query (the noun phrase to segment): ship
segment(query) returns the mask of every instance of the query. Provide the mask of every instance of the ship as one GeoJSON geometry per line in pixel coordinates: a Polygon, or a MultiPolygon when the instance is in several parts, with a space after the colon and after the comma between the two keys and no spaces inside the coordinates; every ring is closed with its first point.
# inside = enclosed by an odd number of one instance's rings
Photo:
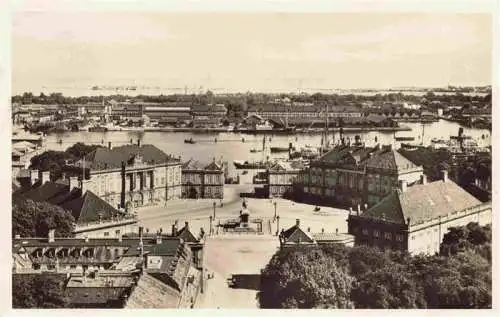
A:
{"type": "Polygon", "coordinates": [[[106,132],[109,130],[105,127],[101,126],[92,126],[94,127],[89,127],[88,130],[90,132],[106,132]]]}
{"type": "Polygon", "coordinates": [[[276,153],[289,152],[290,149],[294,150],[293,146],[292,148],[288,147],[270,147],[270,152],[272,153],[276,153]]]}
{"type": "Polygon", "coordinates": [[[395,140],[398,141],[414,141],[415,139],[415,137],[407,136],[409,137],[395,137],[395,140]]]}
{"type": "Polygon", "coordinates": [[[233,163],[236,169],[265,169],[270,165],[267,163],[262,161],[256,162],[250,162],[246,161],[234,160],[233,163]]]}

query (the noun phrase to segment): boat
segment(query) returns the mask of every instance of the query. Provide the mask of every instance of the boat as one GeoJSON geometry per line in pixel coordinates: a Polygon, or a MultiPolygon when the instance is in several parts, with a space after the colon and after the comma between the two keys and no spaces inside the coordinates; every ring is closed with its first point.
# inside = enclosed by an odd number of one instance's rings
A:
{"type": "Polygon", "coordinates": [[[288,147],[270,147],[270,152],[273,153],[278,153],[287,152],[291,149],[288,147]]]}
{"type": "Polygon", "coordinates": [[[265,162],[261,161],[257,162],[252,162],[235,160],[234,159],[233,163],[237,170],[238,169],[265,169],[267,168],[269,164],[265,162]]]}
{"type": "Polygon", "coordinates": [[[105,127],[99,126],[92,126],[94,127],[89,127],[88,130],[90,132],[106,132],[109,130],[105,127]]]}
{"type": "Polygon", "coordinates": [[[414,145],[407,143],[401,143],[401,147],[402,149],[411,150],[415,150],[419,148],[419,146],[418,145],[414,145]]]}
{"type": "Polygon", "coordinates": [[[184,143],[191,144],[195,144],[196,143],[191,137],[190,139],[186,139],[185,138],[184,143]]]}
{"type": "Polygon", "coordinates": [[[463,135],[461,136],[450,136],[450,139],[453,140],[461,140],[459,139],[466,140],[471,140],[472,138],[471,136],[467,136],[463,135]]]}
{"type": "Polygon", "coordinates": [[[415,139],[415,137],[395,137],[395,140],[398,141],[414,141],[415,139]]]}

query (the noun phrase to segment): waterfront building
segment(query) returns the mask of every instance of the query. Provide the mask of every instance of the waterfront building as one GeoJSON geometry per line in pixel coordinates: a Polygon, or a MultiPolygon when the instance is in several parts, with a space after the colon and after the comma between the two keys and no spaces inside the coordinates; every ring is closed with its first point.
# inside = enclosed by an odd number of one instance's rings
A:
{"type": "Polygon", "coordinates": [[[464,226],[471,222],[477,222],[481,225],[491,224],[492,210],[491,202],[482,203],[452,181],[448,179],[448,172],[443,170],[443,180],[427,183],[424,178],[423,183],[408,187],[405,181],[401,181],[399,187],[373,207],[363,211],[358,208],[356,212],[351,212],[348,218],[349,233],[355,236],[355,245],[367,245],[406,251],[413,253],[435,254],[439,252],[441,242],[449,227],[464,226]]]}
{"type": "MultiPolygon", "coordinates": [[[[73,308],[190,308],[195,302],[203,280],[200,264],[195,262],[189,245],[182,238],[169,236],[158,233],[151,235],[143,234],[143,230],[139,227],[139,235],[132,237],[102,238],[55,238],[55,230],[50,230],[47,238],[33,238],[15,237],[12,242],[13,258],[13,275],[34,274],[50,274],[59,276],[65,280],[64,290],[73,308]]],[[[202,248],[203,242],[197,245],[202,248]]]]}
{"type": "Polygon", "coordinates": [[[310,163],[309,167],[301,171],[297,180],[295,195],[305,196],[310,199],[329,202],[347,206],[366,204],[372,206],[391,193],[392,188],[397,187],[400,180],[404,180],[410,185],[419,181],[423,174],[423,168],[415,164],[393,149],[391,145],[373,147],[340,145],[310,163]]]}
{"type": "MultiPolygon", "coordinates": [[[[272,120],[279,123],[282,120],[288,120],[303,119],[305,118],[309,120],[324,119],[326,115],[326,110],[325,106],[305,104],[297,104],[267,103],[269,104],[253,105],[248,106],[248,116],[256,115],[260,117],[264,120],[272,120]]],[[[330,107],[328,113],[328,118],[350,118],[361,117],[362,115],[361,111],[355,107],[330,107]]]]}
{"type": "Polygon", "coordinates": [[[292,161],[288,162],[284,161],[277,161],[268,168],[267,169],[265,174],[266,181],[266,185],[269,198],[278,197],[282,197],[291,194],[293,190],[293,185],[302,169],[304,169],[304,164],[299,161],[292,161]]]}
{"type": "Polygon", "coordinates": [[[61,207],[61,208],[70,212],[74,218],[75,224],[73,232],[76,237],[114,237],[129,233],[136,231],[137,224],[138,220],[134,214],[117,209],[99,197],[90,190],[85,190],[84,187],[77,177],[73,177],[51,181],[49,171],[41,172],[32,169],[29,173],[29,183],[25,185],[19,190],[13,193],[12,200],[19,202],[29,199],[38,202],[44,202],[61,207]]]}
{"type": "Polygon", "coordinates": [[[334,233],[330,232],[325,232],[324,228],[319,232],[314,233],[310,231],[310,228],[303,230],[300,225],[300,219],[296,219],[296,224],[285,231],[283,228],[279,235],[280,247],[285,248],[303,246],[324,246],[336,244],[342,244],[348,246],[354,246],[354,237],[349,234],[339,233],[337,228],[334,233]]]}
{"type": "Polygon", "coordinates": [[[112,205],[122,208],[138,207],[149,205],[156,205],[171,199],[179,198],[181,194],[181,160],[166,154],[155,146],[147,144],[146,145],[136,144],[115,147],[111,147],[111,141],[107,147],[98,148],[76,163],[77,166],[87,171],[89,175],[89,180],[85,185],[97,195],[112,205]]]}
{"type": "Polygon", "coordinates": [[[153,103],[149,103],[144,106],[143,113],[146,116],[151,120],[157,121],[160,124],[174,124],[180,122],[191,121],[192,117],[191,112],[191,102],[185,102],[181,103],[177,102],[171,102],[167,103],[159,103],[155,104],[153,103]]]}
{"type": "Polygon", "coordinates": [[[193,122],[193,127],[217,127],[222,124],[222,120],[226,118],[227,114],[227,107],[223,104],[208,104],[204,105],[191,105],[191,111],[193,122]]]}
{"type": "Polygon", "coordinates": [[[120,102],[112,104],[110,111],[110,120],[127,121],[138,122],[142,120],[143,116],[143,103],[139,102],[130,102],[120,102]]]}
{"type": "Polygon", "coordinates": [[[223,164],[215,161],[215,158],[210,164],[202,164],[199,162],[191,159],[182,165],[182,198],[213,198],[222,199],[224,195],[224,185],[225,181],[223,164]]]}

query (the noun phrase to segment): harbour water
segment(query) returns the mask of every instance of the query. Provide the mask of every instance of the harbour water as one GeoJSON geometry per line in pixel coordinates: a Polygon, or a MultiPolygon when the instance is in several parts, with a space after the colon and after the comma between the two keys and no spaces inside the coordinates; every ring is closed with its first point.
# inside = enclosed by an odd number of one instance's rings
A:
{"type": "MultiPolygon", "coordinates": [[[[106,147],[110,141],[114,147],[131,143],[131,139],[135,144],[139,139],[142,144],[153,144],[163,151],[176,157],[181,156],[183,160],[192,159],[207,163],[214,158],[230,162],[230,173],[234,172],[232,160],[260,160],[264,158],[262,152],[250,153],[251,148],[262,149],[264,135],[253,135],[229,132],[208,134],[204,134],[181,132],[151,132],[131,131],[85,132],[66,132],[47,136],[44,143],[46,150],[64,150],[76,142],[83,142],[87,144],[101,144],[106,147]],[[185,144],[184,140],[191,138],[197,142],[194,144],[185,144]]],[[[429,145],[433,138],[449,140],[450,136],[456,136],[460,127],[458,123],[442,120],[430,123],[403,123],[401,124],[410,127],[413,131],[395,132],[380,132],[374,131],[362,133],[344,133],[344,136],[354,142],[356,134],[360,136],[362,141],[368,146],[373,146],[377,144],[391,144],[397,148],[402,143],[407,143],[429,145]],[[401,142],[395,141],[395,136],[400,137],[410,136],[415,138],[414,142],[405,141],[401,142]]],[[[277,135],[267,134],[266,139],[266,145],[285,147],[291,142],[296,147],[312,146],[317,147],[321,144],[321,134],[277,135]]],[[[464,127],[464,134],[471,137],[481,146],[491,146],[491,134],[489,130],[464,127]]],[[[339,132],[330,133],[329,139],[339,142],[339,132]]],[[[286,157],[286,153],[271,154],[271,158],[286,157]]]]}

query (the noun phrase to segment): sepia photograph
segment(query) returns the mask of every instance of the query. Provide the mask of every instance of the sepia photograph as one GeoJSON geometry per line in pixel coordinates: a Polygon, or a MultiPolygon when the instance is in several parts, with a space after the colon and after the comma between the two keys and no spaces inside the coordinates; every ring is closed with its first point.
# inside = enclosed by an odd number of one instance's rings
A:
{"type": "Polygon", "coordinates": [[[10,25],[10,106],[5,122],[11,125],[11,186],[7,176],[3,185],[11,188],[11,256],[11,305],[15,309],[264,309],[492,309],[492,163],[493,45],[495,16],[490,12],[444,11],[282,11],[278,5],[265,11],[117,9],[69,8],[69,2],[61,9],[28,9],[21,6],[12,11],[10,25]]]}

